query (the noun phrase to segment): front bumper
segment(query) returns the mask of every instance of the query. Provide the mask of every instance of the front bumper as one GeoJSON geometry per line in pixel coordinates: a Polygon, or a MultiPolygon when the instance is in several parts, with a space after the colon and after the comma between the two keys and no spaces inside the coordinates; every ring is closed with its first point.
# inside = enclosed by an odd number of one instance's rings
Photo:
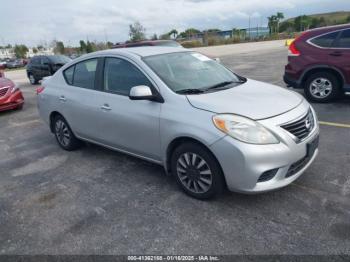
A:
{"type": "Polygon", "coordinates": [[[21,107],[24,103],[24,99],[21,91],[19,90],[17,90],[17,91],[10,95],[0,99],[0,112],[14,109],[21,107]]]}
{"type": "Polygon", "coordinates": [[[318,153],[317,148],[309,158],[305,158],[307,154],[307,145],[319,136],[319,128],[317,124],[306,139],[299,143],[296,143],[288,132],[279,126],[291,119],[296,119],[307,112],[309,107],[309,103],[305,102],[296,108],[284,114],[273,118],[260,121],[259,122],[268,128],[278,136],[281,142],[279,144],[263,145],[255,145],[243,143],[227,136],[213,144],[210,148],[217,158],[221,166],[224,173],[228,189],[232,191],[244,193],[261,193],[277,189],[286,186],[294,181],[303,174],[315,159],[318,153]],[[261,175],[271,170],[278,170],[272,178],[264,182],[258,182],[261,175]],[[290,170],[294,168],[297,163],[301,163],[302,159],[306,159],[300,167],[290,174],[290,170]]]}

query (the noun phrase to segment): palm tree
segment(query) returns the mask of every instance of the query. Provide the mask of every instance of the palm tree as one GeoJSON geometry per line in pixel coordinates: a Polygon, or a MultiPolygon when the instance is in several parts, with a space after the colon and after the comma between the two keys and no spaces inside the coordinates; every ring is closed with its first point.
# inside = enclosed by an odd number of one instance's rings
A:
{"type": "Polygon", "coordinates": [[[173,29],[167,34],[172,35],[173,35],[173,38],[176,39],[177,34],[178,36],[178,31],[175,29],[173,29]]]}
{"type": "Polygon", "coordinates": [[[277,24],[277,32],[279,32],[279,26],[280,20],[284,19],[284,14],[281,12],[277,12],[276,16],[277,24]]]}
{"type": "Polygon", "coordinates": [[[271,15],[273,16],[268,17],[268,25],[270,33],[270,34],[274,33],[276,25],[277,17],[276,15],[271,15]]]}

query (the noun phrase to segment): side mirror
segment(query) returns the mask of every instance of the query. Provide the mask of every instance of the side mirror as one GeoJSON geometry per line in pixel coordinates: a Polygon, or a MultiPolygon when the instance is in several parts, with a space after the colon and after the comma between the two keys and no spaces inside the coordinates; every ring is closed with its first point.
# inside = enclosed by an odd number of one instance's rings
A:
{"type": "Polygon", "coordinates": [[[143,85],[139,85],[141,86],[136,86],[132,87],[129,94],[129,98],[132,100],[148,100],[163,103],[164,101],[162,97],[157,93],[158,94],[153,94],[151,88],[147,86],[143,85]]]}

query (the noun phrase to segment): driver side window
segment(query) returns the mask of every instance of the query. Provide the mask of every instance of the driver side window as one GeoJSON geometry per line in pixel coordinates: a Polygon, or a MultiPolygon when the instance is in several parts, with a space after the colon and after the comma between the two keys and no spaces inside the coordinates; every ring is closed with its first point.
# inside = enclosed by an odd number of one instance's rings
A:
{"type": "Polygon", "coordinates": [[[105,58],[104,81],[104,90],[110,92],[128,96],[131,88],[135,86],[144,85],[151,87],[152,85],[148,79],[141,71],[128,61],[122,59],[116,58],[105,58]]]}

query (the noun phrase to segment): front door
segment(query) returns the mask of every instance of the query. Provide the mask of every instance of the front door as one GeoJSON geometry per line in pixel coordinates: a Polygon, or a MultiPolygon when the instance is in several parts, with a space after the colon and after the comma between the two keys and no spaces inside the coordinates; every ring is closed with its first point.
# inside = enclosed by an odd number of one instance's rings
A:
{"type": "Polygon", "coordinates": [[[160,160],[160,139],[159,120],[161,104],[156,102],[145,100],[130,100],[129,95],[130,89],[135,86],[144,85],[154,88],[150,80],[131,62],[121,58],[105,58],[103,75],[101,83],[101,93],[98,100],[101,102],[99,106],[100,112],[99,123],[101,124],[98,136],[99,141],[122,150],[156,160],[160,160]]]}

